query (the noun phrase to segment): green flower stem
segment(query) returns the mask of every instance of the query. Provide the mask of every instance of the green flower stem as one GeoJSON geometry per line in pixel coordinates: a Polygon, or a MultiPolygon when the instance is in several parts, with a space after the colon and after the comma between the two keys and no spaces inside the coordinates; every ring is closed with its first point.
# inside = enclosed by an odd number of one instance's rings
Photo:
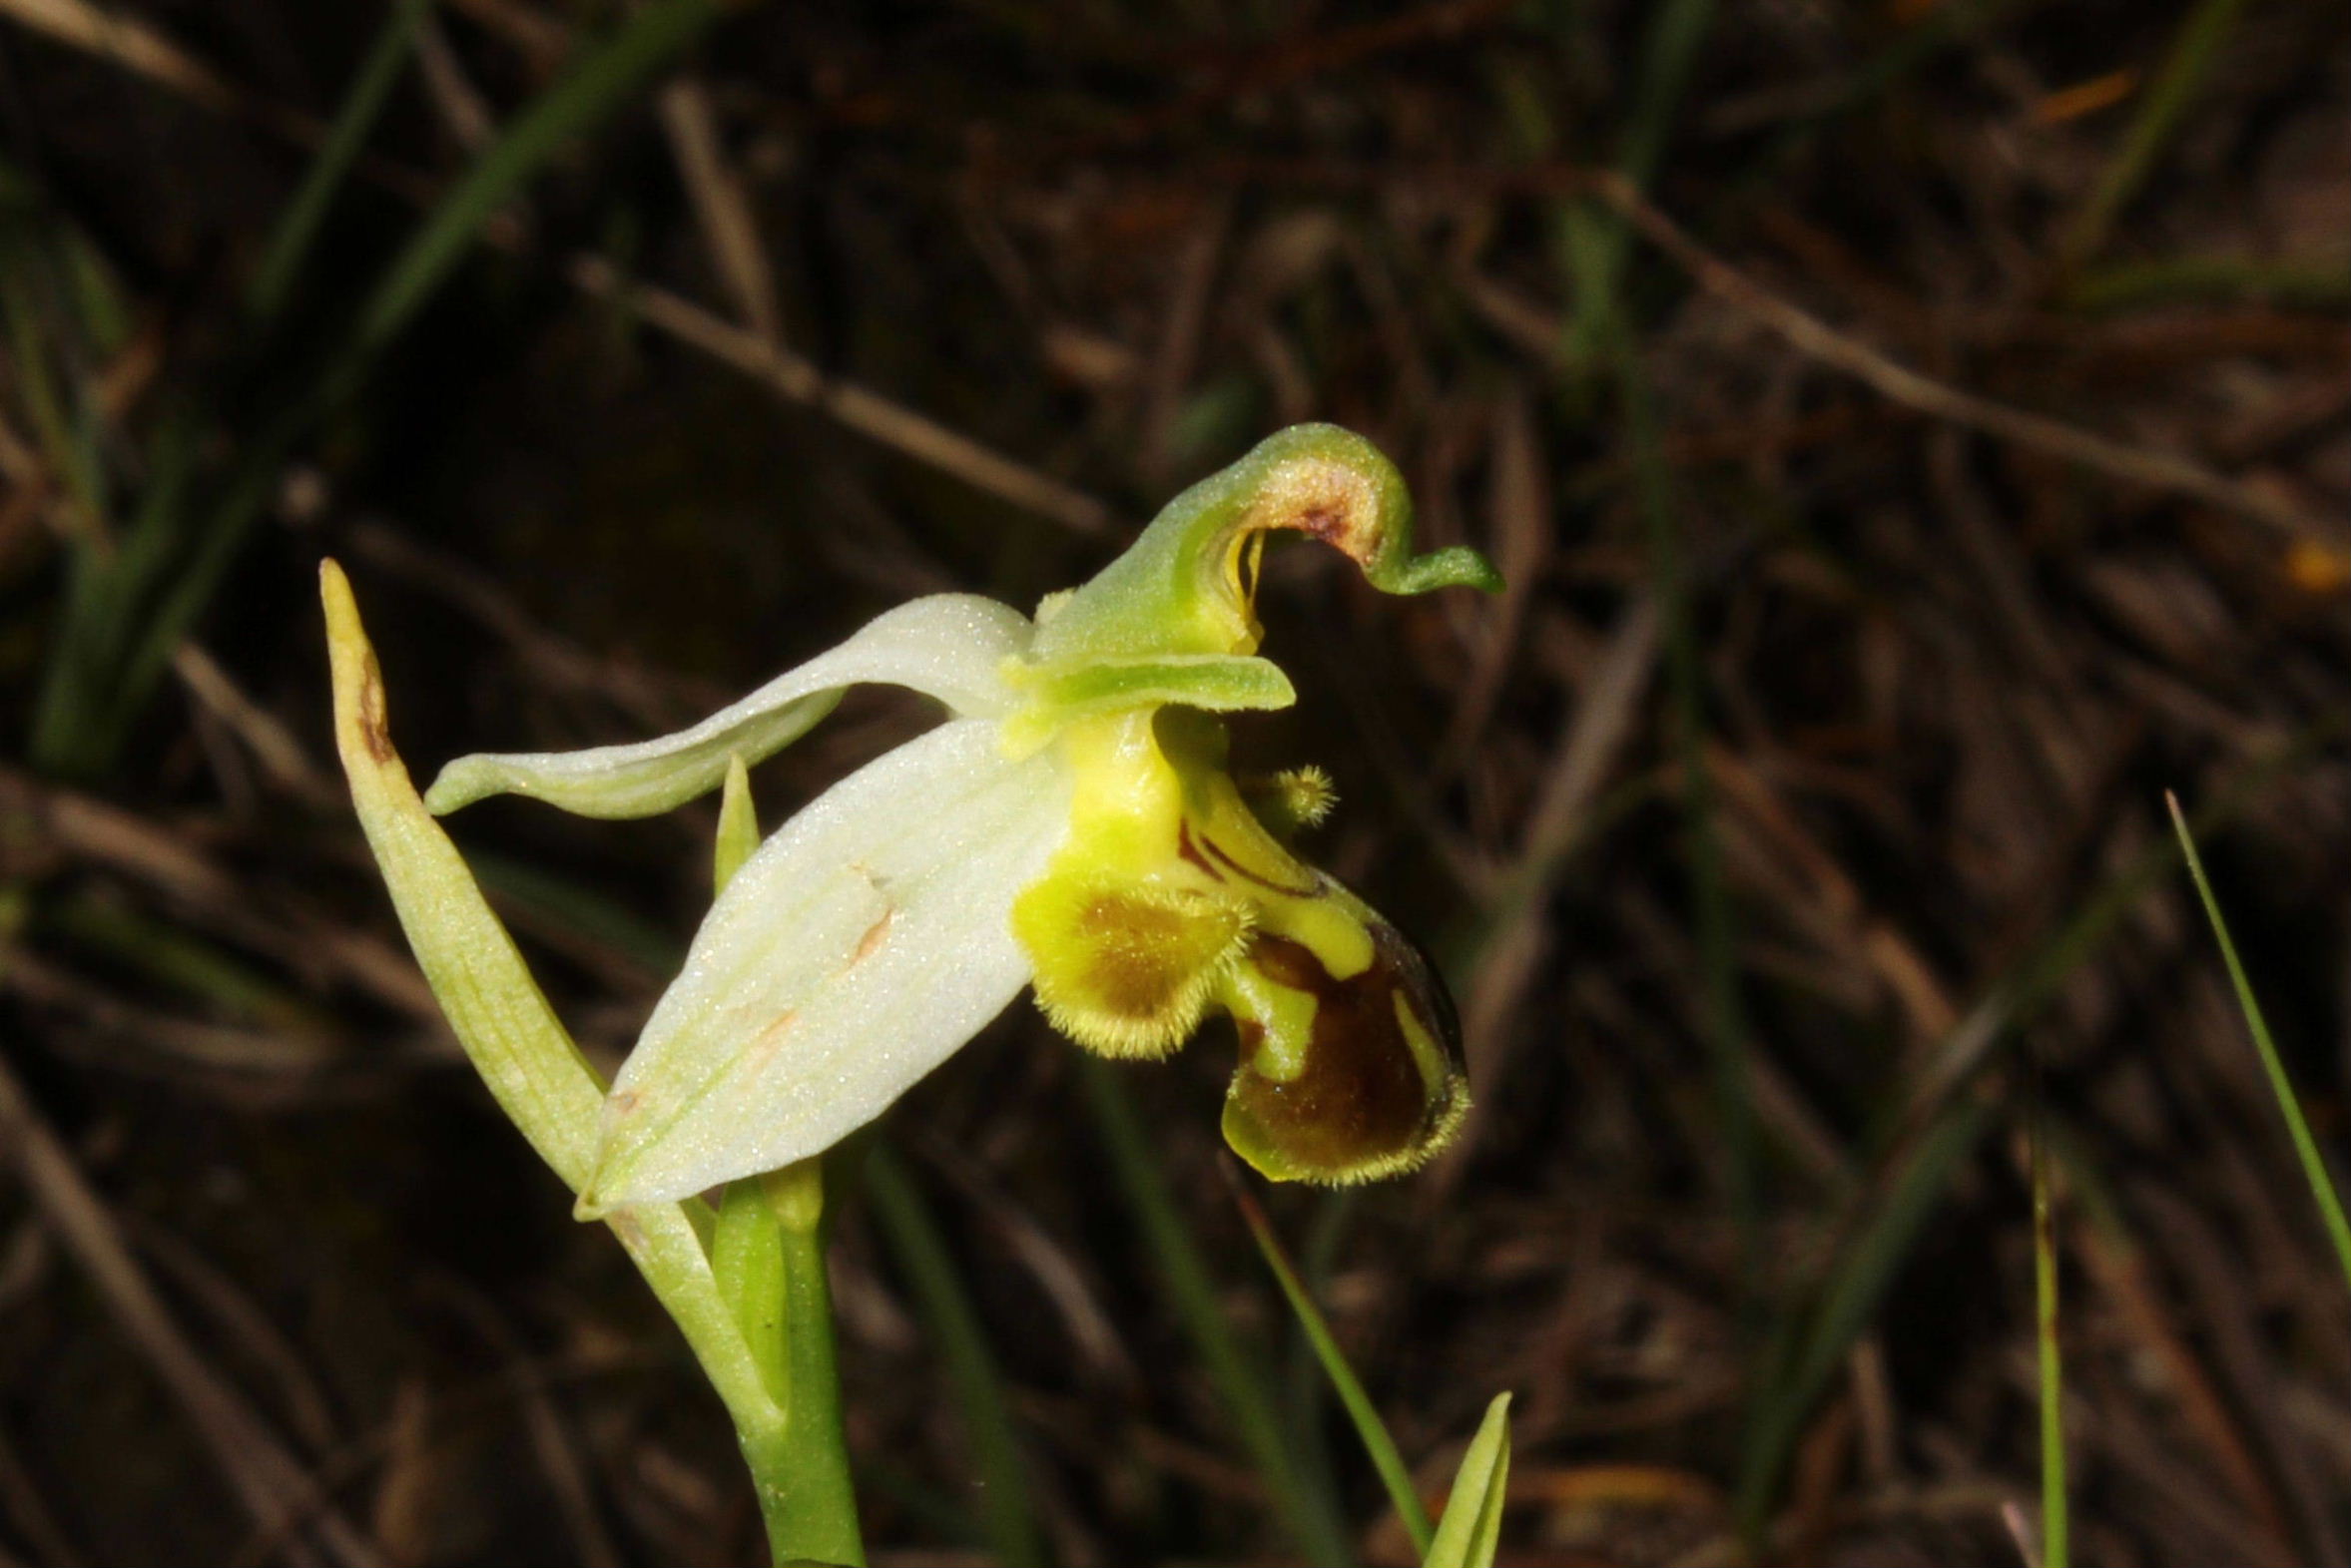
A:
{"type": "Polygon", "coordinates": [[[759,1265],[746,1279],[771,1287],[763,1297],[738,1288],[734,1296],[752,1315],[744,1329],[754,1333],[754,1321],[773,1328],[762,1336],[780,1355],[773,1374],[780,1377],[786,1419],[771,1426],[738,1429],[768,1531],[772,1556],[778,1565],[810,1561],[861,1568],[865,1561],[843,1419],[833,1315],[825,1255],[821,1162],[810,1161],[730,1187],[720,1238],[726,1238],[729,1214],[741,1214],[738,1224],[749,1231],[757,1220],[768,1241],[749,1254],[759,1265]]]}
{"type": "MultiPolygon", "coordinates": [[[[742,1449],[750,1469],[777,1564],[807,1561],[857,1565],[864,1561],[844,1426],[825,1251],[824,1176],[819,1160],[729,1185],[711,1245],[712,1268],[771,1398],[784,1411],[782,1422],[738,1425],[742,1449]]],[[[729,758],[713,860],[714,898],[759,847],[760,834],[746,767],[740,754],[729,758]]]]}
{"type": "Polygon", "coordinates": [[[783,1229],[757,1178],[728,1185],[722,1201],[710,1248],[711,1264],[718,1288],[746,1340],[766,1391],[790,1419],[790,1389],[784,1305],[786,1294],[783,1229]]]}

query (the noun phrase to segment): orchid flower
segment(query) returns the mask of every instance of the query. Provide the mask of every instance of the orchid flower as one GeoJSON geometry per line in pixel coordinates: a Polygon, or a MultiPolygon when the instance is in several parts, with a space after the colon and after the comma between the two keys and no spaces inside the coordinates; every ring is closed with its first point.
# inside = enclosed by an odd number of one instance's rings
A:
{"type": "Polygon", "coordinates": [[[506,791],[595,817],[634,817],[673,808],[807,733],[854,683],[899,684],[943,702],[948,721],[843,779],[779,828],[726,884],[604,1100],[593,1165],[579,1194],[582,1216],[675,1199],[815,1156],[878,1116],[1030,986],[1052,1025],[1083,1047],[1112,1058],[1164,1058],[1216,1011],[1235,1021],[1241,1054],[1222,1117],[1228,1143],[1269,1178],[1350,1184],[1412,1169],[1446,1143],[1468,1105],[1457,1027],[1441,980],[1413,944],[1353,893],[1297,857],[1286,840],[1329,810],[1330,782],[1311,768],[1246,787],[1227,771],[1223,713],[1291,706],[1293,686],[1258,650],[1257,569],[1269,531],[1299,531],[1339,548],[1387,593],[1499,584],[1483,558],[1465,548],[1412,556],[1410,499],[1396,468],[1364,439],[1331,425],[1292,427],[1175,499],[1125,553],[1082,587],[1046,598],[1033,619],[986,598],[951,593],[912,601],[694,727],[645,743],[560,754],[469,756],[448,766],[424,796],[436,814],[506,791]]]}

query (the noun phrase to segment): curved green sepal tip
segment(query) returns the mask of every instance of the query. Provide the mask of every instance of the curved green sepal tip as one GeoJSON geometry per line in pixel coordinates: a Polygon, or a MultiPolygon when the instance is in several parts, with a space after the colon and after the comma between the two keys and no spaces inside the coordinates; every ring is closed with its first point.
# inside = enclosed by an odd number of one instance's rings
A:
{"type": "Polygon", "coordinates": [[[1258,562],[1267,533],[1294,532],[1321,540],[1355,560],[1373,586],[1391,594],[1417,594],[1453,585],[1498,591],[1502,579],[1477,551],[1457,546],[1418,556],[1412,550],[1413,506],[1405,480],[1392,462],[1363,436],[1333,424],[1301,424],[1269,436],[1241,460],[1177,495],[1125,553],[1067,598],[1040,609],[1039,632],[1030,656],[1041,663],[1074,657],[1181,653],[1249,654],[1261,639],[1254,609],[1258,562]]]}
{"type": "Polygon", "coordinates": [[[1502,576],[1480,551],[1465,546],[1453,546],[1413,558],[1390,570],[1387,582],[1367,572],[1376,587],[1396,595],[1415,595],[1449,587],[1470,587],[1489,594],[1501,592],[1506,585],[1502,576]]]}

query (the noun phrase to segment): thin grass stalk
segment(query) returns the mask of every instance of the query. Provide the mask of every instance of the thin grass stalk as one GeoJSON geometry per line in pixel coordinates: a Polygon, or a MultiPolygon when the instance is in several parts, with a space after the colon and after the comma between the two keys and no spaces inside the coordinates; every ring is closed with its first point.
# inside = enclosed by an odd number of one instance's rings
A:
{"type": "Polygon", "coordinates": [[[2153,170],[2250,0],[2204,0],[2184,20],[2159,72],[2146,91],[2118,149],[2060,247],[2060,268],[2072,272],[2102,250],[2112,227],[2153,170]]]}
{"type": "Polygon", "coordinates": [[[1798,1336],[1788,1372],[1765,1386],[1756,1398],[1735,1499],[1735,1518],[1743,1536],[1759,1540],[1790,1454],[1814,1405],[1882,1300],[1915,1241],[1942,1202],[1954,1174],[1975,1148],[1989,1118],[1984,1103],[1970,1096],[1955,1104],[1893,1177],[1893,1184],[1865,1227],[1839,1259],[1807,1330],[1798,1336]]]}
{"type": "Polygon", "coordinates": [[[346,181],[412,53],[418,29],[434,0],[398,0],[370,47],[296,193],[282,214],[248,293],[249,312],[260,321],[272,320],[284,311],[334,199],[346,181]]]}
{"type": "Polygon", "coordinates": [[[2305,1118],[2301,1105],[2263,1016],[2201,862],[2189,825],[2175,796],[2166,791],[2166,799],[2182,853],[2214,933],[2240,1007],[2312,1193],[2347,1281],[2351,1285],[2351,1230],[2331,1176],[2305,1118]]]}
{"type": "Polygon", "coordinates": [[[1238,1208],[1372,1462],[1418,1554],[1429,1553],[1433,1527],[1408,1468],[1377,1409],[1347,1359],[1328,1322],[1277,1237],[1263,1209],[1228,1163],[1226,1171],[1238,1208]]]}
{"type": "Polygon", "coordinates": [[[946,1366],[978,1487],[979,1523],[995,1560],[1006,1565],[1043,1565],[1051,1560],[1030,1499],[1031,1483],[1025,1453],[1013,1421],[1000,1372],[976,1310],[927,1203],[891,1147],[879,1139],[867,1150],[865,1176],[867,1194],[891,1251],[911,1288],[933,1344],[946,1366]]]}
{"type": "MultiPolygon", "coordinates": [[[[1700,48],[1717,11],[1715,0],[1667,0],[1651,8],[1634,102],[1618,149],[1617,170],[1636,188],[1646,188],[1663,158],[1700,48]]],[[[1619,282],[1630,235],[1621,216],[1603,208],[1576,205],[1565,212],[1561,240],[1564,260],[1574,285],[1575,307],[1568,320],[1564,351],[1569,365],[1590,363],[1625,331],[1619,282]]]]}
{"type": "Polygon", "coordinates": [[[1175,1204],[1115,1067],[1089,1056],[1079,1060],[1080,1074],[1118,1184],[1134,1216],[1169,1303],[1216,1389],[1294,1547],[1317,1568],[1335,1568],[1352,1560],[1347,1534],[1333,1499],[1313,1486],[1295,1462],[1292,1446],[1262,1372],[1231,1332],[1195,1240],[1175,1204]]]}
{"type": "Polygon", "coordinates": [[[1701,974],[1704,1028],[1713,1066],[1727,1200],[1741,1240],[1741,1324],[1752,1342],[1761,1326],[1758,1315],[1761,1293],[1762,1227],[1758,1145],[1749,1071],[1751,1043],[1739,989],[1734,918],[1714,824],[1711,777],[1705,762],[1704,672],[1692,612],[1671,481],[1645,373],[1628,339],[1616,345],[1626,439],[1630,444],[1650,555],[1649,574],[1664,633],[1670,720],[1682,784],[1683,842],[1701,974]]]}
{"type": "Polygon", "coordinates": [[[2040,1430],[2043,1503],[2041,1568],[2069,1568],[2069,1525],[2067,1467],[2062,1411],[2063,1376],[2058,1327],[2059,1298],[2048,1137],[2039,1072],[2037,1067],[2030,1137],[2036,1293],[2036,1332],[2039,1364],[2040,1430]]]}

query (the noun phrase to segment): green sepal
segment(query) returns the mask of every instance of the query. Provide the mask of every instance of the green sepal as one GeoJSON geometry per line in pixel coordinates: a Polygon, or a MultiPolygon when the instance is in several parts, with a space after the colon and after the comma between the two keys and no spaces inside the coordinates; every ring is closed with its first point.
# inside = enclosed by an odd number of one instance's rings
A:
{"type": "MultiPolygon", "coordinates": [[[[577,1191],[593,1169],[601,1123],[604,1088],[555,1014],[455,846],[424,806],[388,734],[383,683],[347,582],[335,562],[321,562],[320,583],[332,673],[335,739],[357,815],[414,953],[461,1046],[502,1110],[566,1186],[577,1191]]],[[[716,1282],[706,1248],[707,1208],[698,1201],[615,1210],[605,1220],[680,1327],[747,1441],[783,1426],[783,1411],[769,1393],[754,1352],[716,1282]]]]}
{"type": "Polygon", "coordinates": [[[1254,610],[1256,554],[1267,531],[1294,531],[1322,539],[1355,560],[1375,588],[1393,594],[1417,594],[1454,585],[1498,592],[1502,579],[1478,552],[1460,546],[1418,556],[1412,552],[1413,509],[1408,489],[1396,466],[1363,437],[1333,424],[1301,424],[1269,436],[1241,460],[1177,495],[1125,553],[1067,598],[1042,608],[1032,657],[1038,661],[1186,653],[1248,654],[1260,641],[1254,610]]]}

